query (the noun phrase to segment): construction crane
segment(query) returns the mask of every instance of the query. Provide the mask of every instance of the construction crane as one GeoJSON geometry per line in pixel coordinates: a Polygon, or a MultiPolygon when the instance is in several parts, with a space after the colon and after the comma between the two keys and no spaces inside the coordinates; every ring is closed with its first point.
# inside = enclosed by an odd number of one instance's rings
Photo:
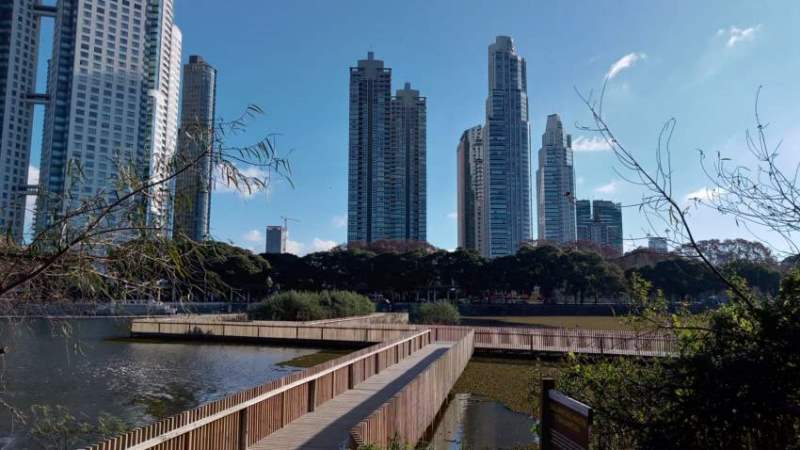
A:
{"type": "Polygon", "coordinates": [[[287,233],[288,235],[288,222],[290,221],[299,223],[300,221],[301,220],[285,216],[281,216],[281,218],[283,221],[283,226],[287,233]]]}

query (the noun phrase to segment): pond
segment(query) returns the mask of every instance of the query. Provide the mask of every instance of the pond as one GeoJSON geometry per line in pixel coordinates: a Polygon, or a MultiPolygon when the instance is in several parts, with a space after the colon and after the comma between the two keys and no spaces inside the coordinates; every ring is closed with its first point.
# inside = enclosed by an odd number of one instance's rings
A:
{"type": "MultiPolygon", "coordinates": [[[[238,345],[205,342],[151,341],[137,341],[125,339],[129,333],[129,319],[102,318],[59,320],[32,319],[21,322],[0,320],[0,346],[5,346],[6,354],[0,360],[0,400],[30,417],[31,407],[35,405],[61,406],[81,420],[92,422],[103,412],[117,417],[134,426],[143,425],[157,418],[173,414],[226,395],[285,375],[297,369],[281,366],[277,363],[318,351],[314,349],[266,345],[238,345]]],[[[30,432],[30,419],[27,424],[15,418],[8,407],[0,406],[0,449],[38,448],[30,432]]]]}

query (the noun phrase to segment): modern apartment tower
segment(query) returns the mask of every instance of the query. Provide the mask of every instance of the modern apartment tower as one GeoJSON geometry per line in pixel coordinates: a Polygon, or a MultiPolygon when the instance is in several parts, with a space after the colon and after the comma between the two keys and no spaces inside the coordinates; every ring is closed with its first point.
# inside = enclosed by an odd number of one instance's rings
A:
{"type": "Polygon", "coordinates": [[[54,8],[42,5],[36,0],[5,0],[0,5],[0,237],[8,237],[17,242],[22,242],[24,224],[26,195],[27,191],[34,104],[43,102],[47,98],[36,94],[37,54],[41,17],[54,15],[54,8]]]}
{"type": "MultiPolygon", "coordinates": [[[[49,101],[45,116],[39,192],[35,227],[41,231],[86,200],[101,196],[110,201],[117,197],[116,183],[122,170],[131,168],[143,179],[167,179],[177,145],[181,47],[181,32],[174,23],[173,0],[129,0],[125,1],[59,0],[55,23],[53,53],[49,66],[47,94],[49,101]],[[81,177],[74,177],[76,167],[81,167],[81,177]]],[[[171,203],[171,183],[163,183],[153,188],[144,207],[147,223],[167,235],[171,203]]],[[[110,221],[118,225],[125,217],[113,217],[110,221]]]]}
{"type": "Polygon", "coordinates": [[[282,226],[267,226],[266,233],[266,253],[271,254],[279,254],[286,253],[286,248],[288,237],[288,231],[286,227],[282,226]]]}
{"type": "Polygon", "coordinates": [[[537,190],[538,228],[538,240],[560,244],[576,241],[576,215],[575,180],[571,136],[567,134],[565,139],[561,119],[556,113],[547,117],[546,128],[542,138],[542,146],[538,153],[539,165],[536,176],[537,190]]]}
{"type": "Polygon", "coordinates": [[[489,46],[488,60],[489,78],[489,94],[486,102],[485,147],[485,171],[486,193],[484,197],[486,217],[486,256],[490,258],[515,254],[523,242],[531,239],[530,182],[530,149],[526,65],[525,59],[518,55],[511,37],[498,36],[495,43],[489,46]]]}
{"type": "Polygon", "coordinates": [[[386,155],[386,164],[388,208],[388,220],[386,229],[389,240],[426,241],[426,128],[426,98],[420,96],[418,90],[411,89],[410,83],[405,83],[404,88],[396,91],[396,95],[391,99],[390,118],[391,125],[389,151],[386,155]]]}
{"type": "Polygon", "coordinates": [[[426,240],[426,99],[408,84],[393,97],[391,93],[391,69],[384,67],[383,61],[375,59],[373,53],[369,51],[367,59],[358,61],[357,67],[350,67],[348,213],[348,242],[370,243],[381,240],[426,240]]]}
{"type": "Polygon", "coordinates": [[[462,135],[457,150],[457,192],[458,248],[485,253],[484,224],[484,142],[483,138],[484,130],[483,126],[479,125],[466,130],[462,135]]]}
{"type": "Polygon", "coordinates": [[[611,250],[620,257],[623,253],[623,236],[621,204],[603,200],[578,200],[576,203],[577,241],[591,242],[600,247],[611,250]]]}
{"type": "Polygon", "coordinates": [[[369,51],[367,60],[359,60],[356,67],[350,67],[349,146],[348,196],[348,242],[361,242],[366,243],[387,238],[387,210],[385,158],[389,141],[391,92],[391,69],[384,67],[383,61],[375,59],[373,53],[369,51]]]}
{"type": "Polygon", "coordinates": [[[214,143],[216,84],[217,71],[200,56],[192,55],[184,68],[181,113],[181,126],[179,132],[176,167],[189,167],[176,177],[173,222],[173,234],[184,236],[195,241],[207,240],[209,236],[209,225],[210,219],[212,154],[214,143]]]}
{"type": "Polygon", "coordinates": [[[648,242],[648,249],[654,252],[659,253],[669,253],[669,247],[667,238],[663,237],[649,237],[648,242]]]}

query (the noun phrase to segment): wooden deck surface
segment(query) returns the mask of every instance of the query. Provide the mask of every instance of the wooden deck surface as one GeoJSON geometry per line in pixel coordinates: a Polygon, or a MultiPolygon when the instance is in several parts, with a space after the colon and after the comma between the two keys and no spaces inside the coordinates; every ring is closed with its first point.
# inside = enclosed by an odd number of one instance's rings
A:
{"type": "Polygon", "coordinates": [[[250,447],[251,450],[283,449],[338,449],[348,442],[350,430],[384,403],[390,399],[451,347],[453,343],[442,342],[426,346],[397,364],[391,366],[331,400],[317,407],[314,412],[308,413],[250,447]]]}

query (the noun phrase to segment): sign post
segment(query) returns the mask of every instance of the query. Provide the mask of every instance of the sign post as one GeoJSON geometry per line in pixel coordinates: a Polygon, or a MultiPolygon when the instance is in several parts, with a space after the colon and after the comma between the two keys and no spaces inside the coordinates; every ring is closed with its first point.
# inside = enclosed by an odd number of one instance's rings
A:
{"type": "Polygon", "coordinates": [[[554,389],[556,384],[553,379],[544,378],[542,382],[541,411],[541,438],[540,449],[545,450],[590,450],[591,440],[592,408],[554,389]]]}

